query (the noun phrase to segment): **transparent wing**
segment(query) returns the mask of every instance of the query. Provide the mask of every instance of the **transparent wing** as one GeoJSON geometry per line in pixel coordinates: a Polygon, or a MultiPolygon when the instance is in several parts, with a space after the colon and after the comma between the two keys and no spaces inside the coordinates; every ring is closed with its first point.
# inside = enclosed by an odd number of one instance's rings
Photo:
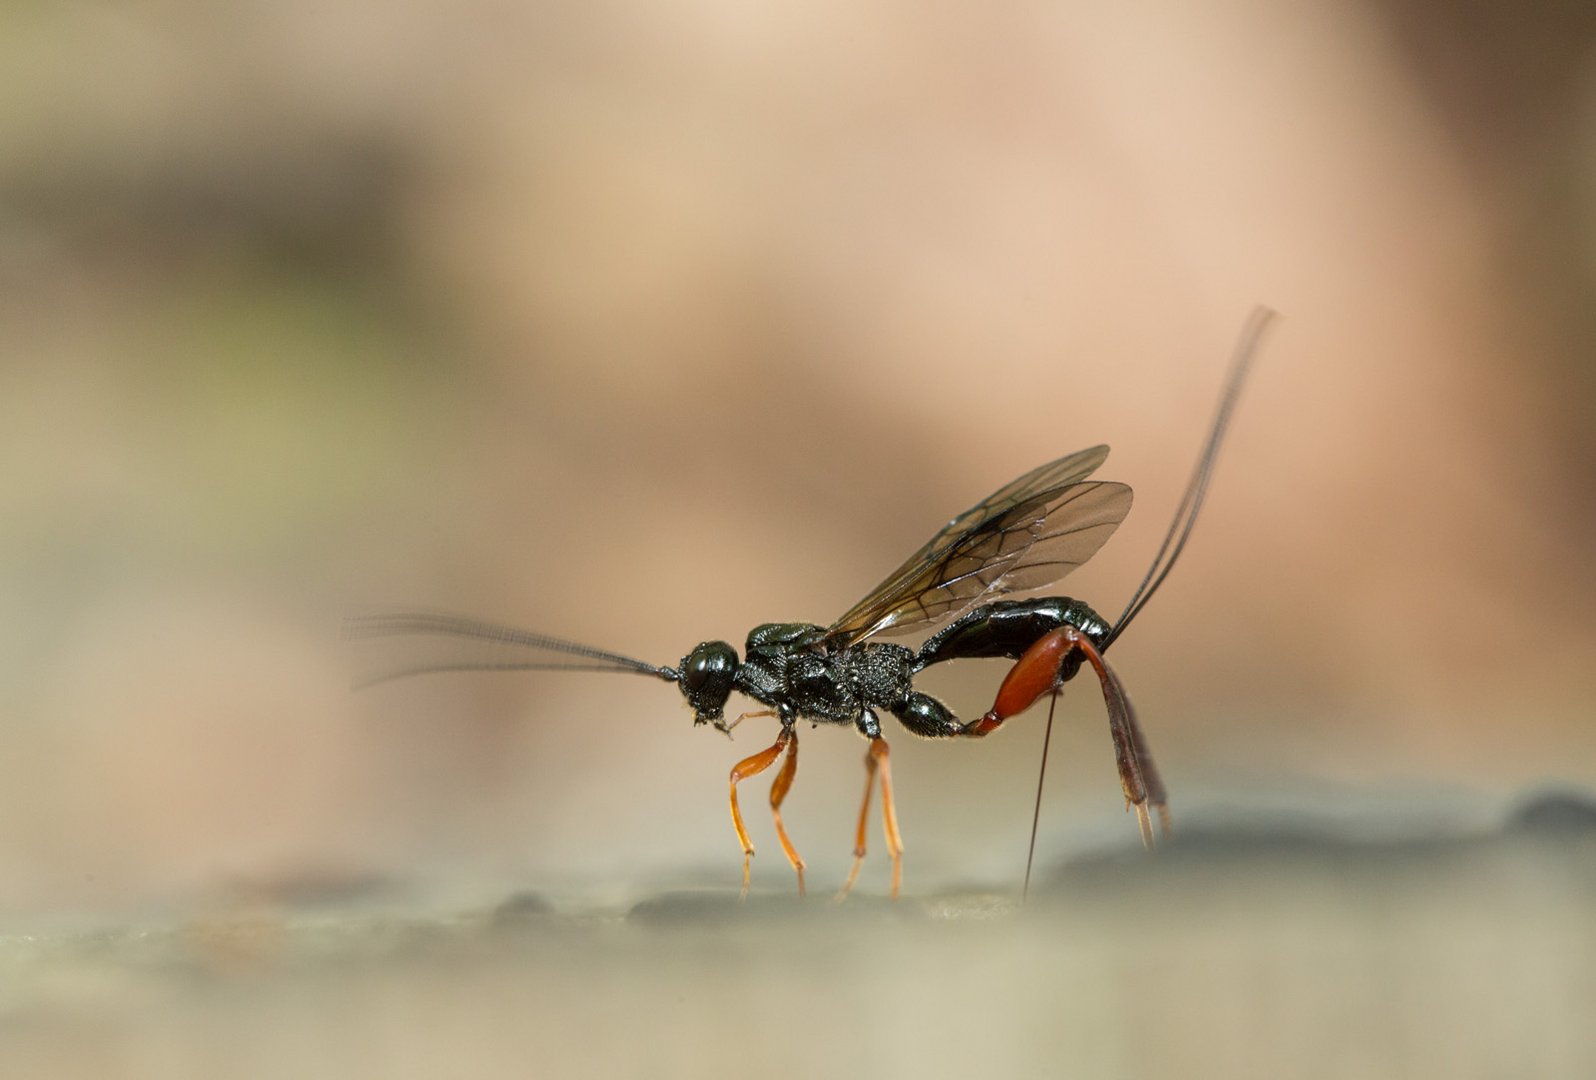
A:
{"type": "Polygon", "coordinates": [[[1067,574],[1093,556],[1129,512],[1132,496],[1126,484],[1084,481],[1107,458],[1108,446],[1095,446],[1041,466],[1009,483],[954,519],[826,632],[832,645],[849,645],[877,633],[900,633],[953,617],[982,599],[1044,586],[1067,574]]]}
{"type": "Polygon", "coordinates": [[[363,687],[397,678],[436,672],[499,670],[574,670],[637,673],[674,681],[676,671],[585,645],[451,613],[404,609],[363,613],[346,618],[344,632],[348,640],[391,639],[381,649],[365,650],[355,686],[363,687]]]}

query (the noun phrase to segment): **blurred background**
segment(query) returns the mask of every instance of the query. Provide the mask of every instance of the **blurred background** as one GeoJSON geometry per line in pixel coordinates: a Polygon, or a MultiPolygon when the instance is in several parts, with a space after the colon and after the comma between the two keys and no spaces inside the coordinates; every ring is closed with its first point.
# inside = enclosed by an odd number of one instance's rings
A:
{"type": "MultiPolygon", "coordinates": [[[[1373,832],[1476,827],[1542,786],[1596,782],[1596,577],[1586,556],[1596,517],[1596,7],[1575,3],[1088,4],[918,5],[639,3],[177,3],[7,5],[0,14],[0,913],[14,925],[404,882],[602,898],[636,896],[663,882],[734,886],[740,861],[723,802],[726,769],[775,734],[767,719],[724,737],[693,727],[675,689],[616,675],[460,676],[406,682],[352,697],[340,617],[363,603],[407,603],[469,612],[664,663],[769,619],[831,621],[956,512],[1034,464],[1100,441],[1115,448],[1100,476],[1133,485],[1137,508],[1107,548],[1059,589],[1116,615],[1157,547],[1206,429],[1233,340],[1255,302],[1283,312],[1248,386],[1201,523],[1177,573],[1115,652],[1182,817],[1215,808],[1253,822],[1312,812],[1373,832]]],[[[1012,891],[1022,874],[1041,712],[978,744],[892,741],[910,892],[956,882],[1012,891]]],[[[1042,817],[1041,863],[1135,834],[1120,800],[1101,703],[1084,680],[1065,696],[1042,817]]],[[[847,871],[864,744],[846,730],[807,731],[787,820],[823,891],[847,871]]],[[[987,708],[1004,667],[971,661],[925,681],[966,717],[987,708]]],[[[789,891],[757,782],[750,790],[757,890],[789,891]]],[[[860,891],[884,892],[887,864],[875,852],[860,891]]]]}

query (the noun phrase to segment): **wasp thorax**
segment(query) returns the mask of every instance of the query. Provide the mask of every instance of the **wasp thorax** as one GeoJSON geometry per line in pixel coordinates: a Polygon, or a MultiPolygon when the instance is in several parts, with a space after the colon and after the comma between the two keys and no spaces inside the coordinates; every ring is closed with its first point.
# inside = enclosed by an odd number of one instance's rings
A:
{"type": "Polygon", "coordinates": [[[722,719],[725,704],[733,688],[734,679],[739,663],[737,650],[725,641],[712,641],[699,644],[681,662],[679,682],[682,692],[695,713],[695,723],[716,722],[722,719]]]}

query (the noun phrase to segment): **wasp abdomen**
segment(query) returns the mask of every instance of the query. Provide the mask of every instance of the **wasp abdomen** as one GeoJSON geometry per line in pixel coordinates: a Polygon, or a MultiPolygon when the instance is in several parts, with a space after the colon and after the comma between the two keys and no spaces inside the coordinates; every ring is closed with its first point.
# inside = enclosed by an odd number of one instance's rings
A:
{"type": "Polygon", "coordinates": [[[915,660],[915,671],[946,660],[969,658],[998,658],[1019,659],[1029,647],[1045,635],[1065,625],[1074,626],[1096,644],[1109,634],[1110,626],[1085,603],[1066,597],[1045,597],[1018,601],[995,601],[973,609],[928,639],[922,646],[915,660]]]}

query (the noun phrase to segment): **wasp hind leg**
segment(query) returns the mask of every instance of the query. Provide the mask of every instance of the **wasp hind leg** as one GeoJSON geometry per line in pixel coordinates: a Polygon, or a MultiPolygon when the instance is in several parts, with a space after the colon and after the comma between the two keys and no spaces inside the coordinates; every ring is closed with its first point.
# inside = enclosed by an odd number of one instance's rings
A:
{"type": "Polygon", "coordinates": [[[746,898],[750,885],[751,863],[754,849],[741,815],[737,793],[737,783],[767,770],[786,752],[787,757],[771,789],[771,806],[779,840],[788,859],[797,874],[800,896],[804,893],[804,864],[786,832],[780,813],[780,805],[791,787],[797,768],[797,737],[792,727],[785,725],[773,745],[738,762],[730,771],[729,800],[734,826],[743,851],[743,878],[741,896],[746,898]]]}
{"type": "Polygon", "coordinates": [[[1155,812],[1164,838],[1171,836],[1172,826],[1165,787],[1155,766],[1130,699],[1118,677],[1089,638],[1075,627],[1067,624],[1042,636],[1024,653],[1005,678],[992,709],[969,725],[965,734],[977,737],[990,733],[1009,718],[1025,710],[1045,694],[1057,691],[1060,685],[1058,675],[1064,663],[1077,651],[1097,673],[1106,705],[1117,766],[1127,807],[1135,811],[1143,843],[1150,849],[1158,844],[1150,815],[1155,812]]]}

